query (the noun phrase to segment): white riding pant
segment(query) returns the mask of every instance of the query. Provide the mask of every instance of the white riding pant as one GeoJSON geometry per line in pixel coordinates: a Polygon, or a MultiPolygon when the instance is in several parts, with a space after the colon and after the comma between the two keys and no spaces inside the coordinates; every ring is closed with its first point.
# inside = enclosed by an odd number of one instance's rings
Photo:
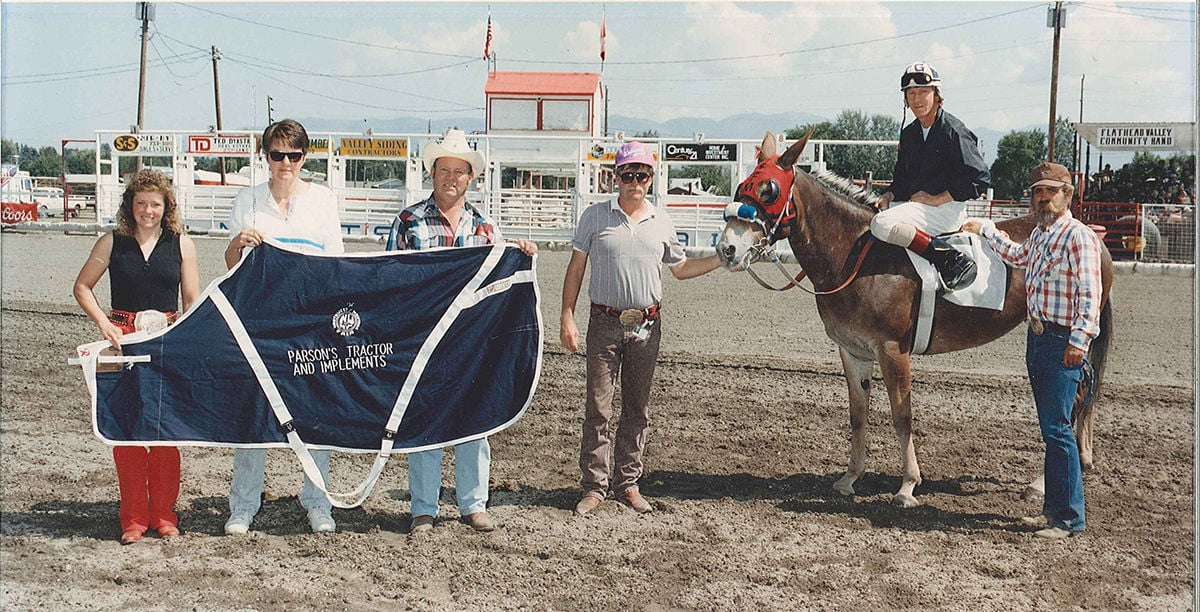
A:
{"type": "Polygon", "coordinates": [[[966,210],[966,202],[948,202],[939,206],[932,206],[917,202],[908,201],[899,203],[893,202],[889,208],[876,214],[870,224],[871,233],[878,239],[902,247],[908,247],[915,236],[915,230],[919,229],[933,235],[957,231],[967,219],[966,210]]]}

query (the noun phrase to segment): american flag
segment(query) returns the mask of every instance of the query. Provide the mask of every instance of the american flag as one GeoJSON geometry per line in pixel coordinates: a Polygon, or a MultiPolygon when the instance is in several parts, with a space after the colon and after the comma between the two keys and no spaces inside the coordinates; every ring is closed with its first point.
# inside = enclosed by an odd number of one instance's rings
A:
{"type": "Polygon", "coordinates": [[[606,18],[602,18],[602,25],[600,35],[601,41],[600,58],[603,62],[606,57],[606,18]]]}
{"type": "Polygon", "coordinates": [[[490,14],[488,15],[487,27],[484,51],[482,56],[485,60],[490,58],[491,52],[491,44],[493,37],[493,32],[490,14]]]}

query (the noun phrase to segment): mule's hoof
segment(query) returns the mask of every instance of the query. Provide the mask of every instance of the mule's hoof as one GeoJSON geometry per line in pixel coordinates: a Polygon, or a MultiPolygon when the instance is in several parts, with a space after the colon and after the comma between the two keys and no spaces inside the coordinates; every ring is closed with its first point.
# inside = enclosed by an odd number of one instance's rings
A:
{"type": "Polygon", "coordinates": [[[1027,486],[1021,495],[1021,499],[1027,501],[1034,501],[1041,500],[1045,494],[1041,489],[1031,486],[1027,486]]]}
{"type": "Polygon", "coordinates": [[[852,483],[846,483],[840,480],[834,483],[833,488],[837,493],[845,497],[853,497],[855,493],[852,483]]]}
{"type": "Polygon", "coordinates": [[[921,504],[916,498],[911,495],[905,494],[896,494],[892,500],[892,505],[904,508],[912,508],[921,504]]]}

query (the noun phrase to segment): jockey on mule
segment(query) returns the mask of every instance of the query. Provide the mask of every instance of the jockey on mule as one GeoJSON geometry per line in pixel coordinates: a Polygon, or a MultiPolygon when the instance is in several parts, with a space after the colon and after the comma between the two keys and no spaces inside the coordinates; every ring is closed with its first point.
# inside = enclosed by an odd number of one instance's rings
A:
{"type": "Polygon", "coordinates": [[[897,160],[890,189],[874,202],[879,211],[870,224],[871,233],[878,239],[910,250],[930,261],[938,271],[947,289],[951,291],[971,283],[975,277],[975,262],[936,235],[958,231],[966,218],[966,202],[985,194],[990,184],[989,172],[980,153],[976,136],[958,119],[944,110],[939,72],[925,61],[908,65],[900,80],[906,107],[913,110],[916,119],[902,130],[897,160]]]}

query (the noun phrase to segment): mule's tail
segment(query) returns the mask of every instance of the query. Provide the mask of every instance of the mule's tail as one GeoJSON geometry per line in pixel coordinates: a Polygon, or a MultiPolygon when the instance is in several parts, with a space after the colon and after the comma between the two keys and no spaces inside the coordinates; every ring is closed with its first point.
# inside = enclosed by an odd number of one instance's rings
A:
{"type": "Polygon", "coordinates": [[[1076,399],[1072,414],[1082,467],[1089,471],[1093,466],[1092,437],[1094,412],[1102,387],[1105,369],[1113,334],[1112,298],[1111,294],[1102,308],[1100,315],[1100,331],[1090,344],[1087,359],[1091,366],[1090,381],[1086,375],[1076,395],[1076,399]]]}

